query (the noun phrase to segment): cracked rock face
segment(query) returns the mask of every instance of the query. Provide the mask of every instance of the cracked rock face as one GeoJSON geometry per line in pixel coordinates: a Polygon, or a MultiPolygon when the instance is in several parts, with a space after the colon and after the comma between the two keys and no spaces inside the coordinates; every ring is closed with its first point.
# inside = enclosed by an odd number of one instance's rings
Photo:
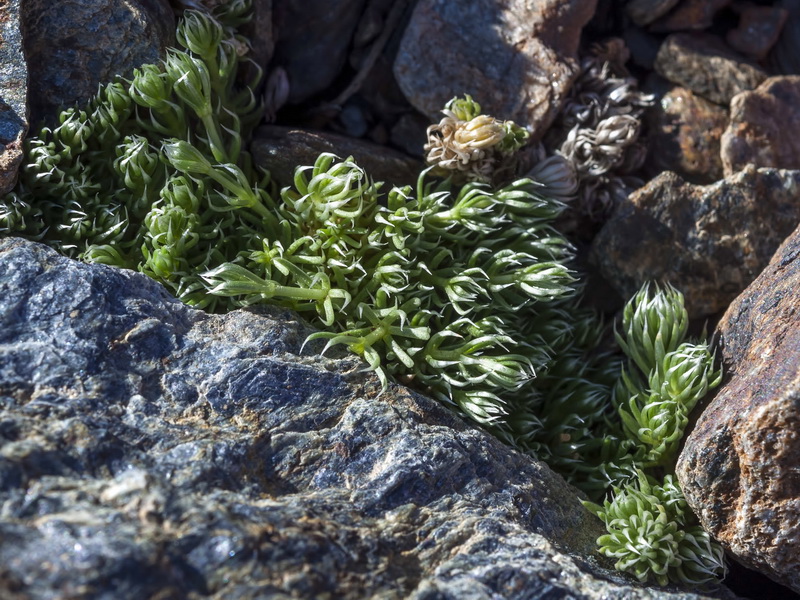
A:
{"type": "Polygon", "coordinates": [[[764,70],[732,50],[719,37],[703,32],[673,34],[667,37],[660,47],[655,63],[656,71],[671,82],[684,87],[712,102],[726,106],[735,95],[743,91],[755,89],[767,76],[764,70]]]}
{"type": "Polygon", "coordinates": [[[163,288],[141,274],[71,261],[40,245],[15,239],[0,241],[0,597],[34,599],[54,597],[136,599],[157,597],[264,598],[524,598],[567,595],[584,598],[694,598],[698,596],[644,588],[598,564],[592,551],[602,524],[580,505],[574,490],[542,464],[520,455],[435,402],[395,385],[382,393],[378,382],[355,358],[323,358],[300,350],[309,331],[290,312],[268,308],[212,316],[177,303],[163,288]]]}
{"type": "Polygon", "coordinates": [[[678,462],[677,473],[687,499],[704,526],[739,561],[800,592],[800,402],[800,322],[797,311],[800,304],[800,232],[798,228],[781,246],[766,269],[729,307],[718,327],[726,380],[699,420],[687,440],[678,462]]]}
{"type": "Polygon", "coordinates": [[[13,189],[16,182],[18,170],[23,160],[23,141],[28,130],[28,108],[27,104],[28,72],[27,65],[22,54],[22,38],[20,28],[20,0],[10,0],[0,4],[0,83],[0,195],[4,195],[13,189]]]}

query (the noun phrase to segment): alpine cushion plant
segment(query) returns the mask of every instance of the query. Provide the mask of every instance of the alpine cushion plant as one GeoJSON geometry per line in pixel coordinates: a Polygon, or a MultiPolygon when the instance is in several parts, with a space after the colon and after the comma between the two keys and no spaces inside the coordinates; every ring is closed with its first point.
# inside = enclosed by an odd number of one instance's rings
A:
{"type": "Polygon", "coordinates": [[[603,506],[590,502],[583,503],[606,523],[608,534],[597,539],[600,552],[616,559],[616,568],[632,573],[641,581],[652,579],[663,585],[670,581],[691,585],[708,585],[726,573],[723,551],[698,524],[690,510],[673,475],[675,454],[688,422],[688,414],[709,390],[721,384],[722,372],[714,366],[715,359],[706,343],[687,341],[688,317],[681,293],[670,286],[662,288],[645,285],[626,305],[623,311],[622,332],[616,332],[616,338],[627,359],[614,390],[613,401],[618,418],[615,428],[627,444],[628,478],[614,482],[610,499],[606,499],[603,506]],[[661,473],[668,472],[660,485],[645,470],[661,473]]]}
{"type": "Polygon", "coordinates": [[[715,359],[706,343],[694,343],[687,341],[688,315],[684,307],[682,294],[670,286],[652,292],[650,285],[645,285],[624,308],[623,315],[622,333],[616,332],[616,338],[628,359],[614,392],[614,401],[627,437],[636,443],[640,451],[639,463],[644,467],[671,466],[688,421],[688,415],[709,390],[718,386],[722,378],[721,370],[714,367],[715,359]]]}
{"type": "Polygon", "coordinates": [[[682,299],[674,290],[644,289],[627,307],[618,339],[626,360],[604,343],[609,328],[577,302],[580,284],[570,266],[574,249],[552,226],[576,188],[574,169],[563,157],[549,157],[523,176],[497,188],[487,181],[508,180],[528,133],[516,125],[480,113],[480,106],[469,97],[448,102],[443,120],[429,130],[429,169],[421,173],[416,186],[385,189],[351,159],[323,153],[312,165],[297,168],[292,185],[277,193],[266,172],[251,165],[246,138],[263,113],[252,91],[259,81],[242,82],[246,43],[234,30],[247,16],[247,1],[220,3],[214,15],[187,10],[175,36],[183,49],[172,49],[162,65],[144,65],[129,79],[106,84],[86,107],[64,110],[57,126],[27,141],[27,159],[16,190],[0,201],[0,233],[26,235],[82,260],[138,269],[166,285],[181,301],[217,312],[264,301],[294,309],[320,330],[311,336],[360,355],[386,386],[393,380],[412,385],[455,408],[519,450],[542,459],[597,501],[612,489],[613,499],[591,507],[614,528],[600,547],[638,577],[694,581],[715,570],[717,549],[683,514],[649,499],[657,488],[643,471],[668,470],[693,405],[720,380],[707,345],[688,343],[682,299]],[[667,550],[652,557],[625,536],[635,529],[645,545],[663,541],[667,550]],[[651,562],[635,559],[643,551],[651,562]]]}
{"type": "Polygon", "coordinates": [[[260,227],[261,199],[266,196],[267,174],[254,169],[244,146],[262,111],[252,91],[260,78],[260,70],[241,52],[247,43],[233,29],[249,14],[248,2],[238,0],[218,5],[215,15],[187,10],[175,36],[184,49],[171,49],[162,65],[145,65],[135,71],[130,81],[121,79],[103,86],[87,107],[69,109],[60,114],[58,127],[42,129],[40,135],[26,141],[27,163],[22,168],[17,188],[0,203],[0,233],[19,234],[48,243],[68,256],[128,268],[137,268],[163,283],[183,300],[201,307],[214,308],[217,302],[206,294],[200,272],[225,260],[232,260],[243,250],[254,227],[260,227]],[[172,149],[177,148],[207,161],[186,176],[170,160],[181,161],[172,149]],[[238,80],[248,63],[256,79],[240,84],[238,80]],[[249,211],[236,211],[243,203],[252,205],[249,211]]]}
{"type": "Polygon", "coordinates": [[[503,174],[514,173],[515,153],[522,148],[530,136],[529,132],[510,121],[500,121],[491,116],[482,114],[480,105],[468,94],[463,98],[454,98],[448,102],[442,112],[444,116],[437,125],[432,125],[427,129],[426,159],[439,173],[453,177],[458,181],[466,180],[487,182],[495,181],[503,174]]]}
{"type": "Polygon", "coordinates": [[[379,187],[350,159],[342,161],[323,153],[313,167],[297,169],[294,186],[281,191],[282,203],[274,203],[275,226],[242,261],[224,263],[204,274],[211,294],[230,297],[239,305],[268,300],[293,308],[324,329],[311,337],[326,339],[328,346],[343,345],[363,357],[385,384],[389,377],[411,382],[443,401],[454,404],[479,423],[503,427],[509,395],[530,384],[537,369],[548,363],[548,342],[530,343],[518,335],[523,323],[571,291],[572,275],[566,265],[571,248],[549,225],[564,206],[542,194],[543,185],[525,178],[498,190],[473,182],[454,191],[450,182],[429,180],[423,171],[416,188],[394,188],[379,201],[379,187]]]}
{"type": "Polygon", "coordinates": [[[714,582],[726,572],[723,549],[698,525],[696,518],[689,509],[680,488],[672,475],[666,475],[661,486],[640,470],[635,479],[622,488],[614,488],[611,500],[605,501],[603,506],[587,502],[583,503],[604,521],[609,532],[598,539],[599,552],[616,560],[615,568],[635,575],[641,581],[654,580],[661,585],[667,585],[670,581],[689,586],[703,586],[714,582]]]}

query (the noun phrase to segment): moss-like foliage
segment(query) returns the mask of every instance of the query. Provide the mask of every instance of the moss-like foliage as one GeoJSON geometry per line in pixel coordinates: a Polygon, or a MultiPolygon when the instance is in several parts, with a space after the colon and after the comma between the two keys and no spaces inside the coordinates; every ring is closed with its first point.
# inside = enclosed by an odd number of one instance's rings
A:
{"type": "Polygon", "coordinates": [[[321,331],[312,336],[359,354],[387,386],[392,380],[410,384],[450,405],[523,452],[541,458],[597,501],[612,489],[613,499],[593,508],[610,526],[600,548],[641,579],[698,581],[720,563],[718,549],[673,508],[679,501],[662,499],[643,469],[668,471],[690,410],[720,379],[706,344],[688,343],[682,297],[672,290],[644,290],[627,306],[618,340],[626,359],[607,342],[608,327],[577,303],[579,283],[570,267],[573,247],[552,227],[571,185],[563,159],[547,159],[526,176],[499,188],[475,180],[491,180],[487,169],[505,164],[528,136],[520,127],[485,116],[471,97],[448,104],[445,124],[434,128],[433,166],[461,174],[465,184],[421,172],[417,186],[385,189],[351,159],[326,154],[296,171],[293,184],[277,193],[266,172],[252,167],[246,140],[262,112],[251,91],[258,81],[241,81],[247,45],[233,29],[247,17],[246,1],[222,2],[215,16],[187,10],[176,37],[183,49],[171,50],[163,64],[142,66],[131,78],[106,85],[88,106],[62,112],[59,125],[27,141],[27,158],[17,189],[0,202],[0,233],[28,236],[83,260],[137,269],[160,281],[187,304],[215,311],[266,301],[296,310],[321,331]]]}

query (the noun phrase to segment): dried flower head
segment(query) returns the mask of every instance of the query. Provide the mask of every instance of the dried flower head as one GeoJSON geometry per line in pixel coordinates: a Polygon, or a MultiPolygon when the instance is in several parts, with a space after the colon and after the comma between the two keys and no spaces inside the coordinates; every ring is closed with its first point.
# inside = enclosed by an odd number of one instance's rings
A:
{"type": "Polygon", "coordinates": [[[452,175],[461,180],[489,182],[494,179],[497,171],[506,171],[513,156],[526,142],[529,136],[527,131],[510,121],[501,121],[490,116],[480,114],[480,105],[467,94],[464,99],[454,98],[448,103],[443,111],[444,116],[438,124],[430,126],[427,131],[428,141],[424,148],[426,152],[428,164],[435,166],[440,173],[452,175]]]}
{"type": "Polygon", "coordinates": [[[628,76],[624,63],[630,55],[623,41],[616,37],[601,44],[595,44],[582,62],[581,71],[570,92],[569,97],[546,141],[549,151],[561,153],[573,163],[579,179],[579,209],[591,217],[601,218],[627,197],[628,193],[643,183],[632,175],[644,162],[646,149],[639,140],[642,114],[654,101],[654,97],[643,93],[637,89],[635,80],[628,76]]]}

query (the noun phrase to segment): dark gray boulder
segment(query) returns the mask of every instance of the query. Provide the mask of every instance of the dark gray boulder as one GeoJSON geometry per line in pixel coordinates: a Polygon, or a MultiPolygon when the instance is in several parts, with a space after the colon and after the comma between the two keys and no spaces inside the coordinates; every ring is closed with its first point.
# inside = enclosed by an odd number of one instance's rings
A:
{"type": "Polygon", "coordinates": [[[302,347],[308,331],[292,313],[271,307],[211,316],[176,302],[163,288],[141,274],[71,261],[40,245],[16,239],[0,239],[0,597],[7,598],[290,598],[695,598],[699,596],[640,587],[598,563],[592,550],[602,524],[581,507],[574,490],[542,464],[516,453],[435,402],[396,385],[384,390],[354,357],[323,358],[302,347]]]}

